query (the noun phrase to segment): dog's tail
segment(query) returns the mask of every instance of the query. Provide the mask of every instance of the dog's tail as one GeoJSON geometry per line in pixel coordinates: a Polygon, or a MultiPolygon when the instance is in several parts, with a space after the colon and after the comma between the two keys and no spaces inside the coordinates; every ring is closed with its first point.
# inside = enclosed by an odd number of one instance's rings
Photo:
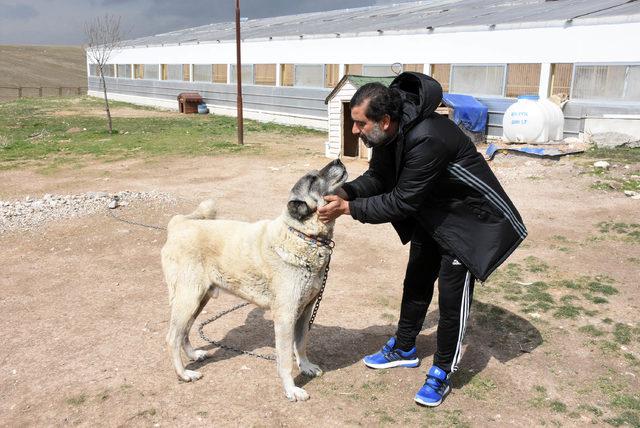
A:
{"type": "Polygon", "coordinates": [[[185,218],[190,219],[214,219],[216,215],[215,203],[213,199],[207,199],[199,204],[195,211],[188,215],[184,216],[185,218]]]}
{"type": "Polygon", "coordinates": [[[185,219],[200,220],[207,219],[215,219],[217,212],[216,214],[215,204],[213,199],[207,199],[200,203],[196,210],[191,213],[187,215],[177,215],[172,218],[169,223],[169,228],[173,224],[177,222],[181,221],[185,219]]]}

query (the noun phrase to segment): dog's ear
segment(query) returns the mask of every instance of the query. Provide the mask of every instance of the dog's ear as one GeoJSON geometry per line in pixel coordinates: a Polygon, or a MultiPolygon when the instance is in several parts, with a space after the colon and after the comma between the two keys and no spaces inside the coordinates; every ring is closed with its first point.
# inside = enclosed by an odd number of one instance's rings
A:
{"type": "Polygon", "coordinates": [[[302,221],[307,218],[312,214],[312,210],[306,202],[301,200],[290,200],[287,205],[288,211],[291,217],[299,221],[302,221]]]}

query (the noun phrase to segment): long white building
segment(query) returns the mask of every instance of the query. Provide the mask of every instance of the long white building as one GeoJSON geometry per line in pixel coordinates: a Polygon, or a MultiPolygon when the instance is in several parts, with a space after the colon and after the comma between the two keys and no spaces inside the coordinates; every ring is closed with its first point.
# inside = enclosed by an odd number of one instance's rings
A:
{"type": "MultiPolygon", "coordinates": [[[[623,0],[434,0],[294,15],[242,21],[242,44],[244,113],[247,118],[327,129],[327,96],[344,75],[389,76],[402,69],[425,72],[440,81],[445,91],[474,95],[489,107],[488,134],[501,134],[502,114],[518,95],[533,94],[543,96],[565,93],[570,100],[565,109],[565,133],[572,136],[584,130],[585,119],[594,116],[640,115],[640,2],[623,0]]],[[[213,113],[235,115],[235,27],[233,22],[219,23],[131,40],[110,58],[108,89],[112,99],[177,109],[176,94],[185,91],[199,91],[213,113]]],[[[88,64],[90,95],[101,96],[95,66],[88,64]]]]}

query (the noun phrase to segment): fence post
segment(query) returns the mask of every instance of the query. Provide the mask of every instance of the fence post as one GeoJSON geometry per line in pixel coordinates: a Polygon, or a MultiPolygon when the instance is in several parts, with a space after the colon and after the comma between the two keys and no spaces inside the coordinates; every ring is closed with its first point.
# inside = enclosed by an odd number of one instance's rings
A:
{"type": "Polygon", "coordinates": [[[39,87],[39,97],[42,97],[43,95],[43,87],[39,87]]]}
{"type": "Polygon", "coordinates": [[[18,97],[19,99],[22,98],[22,89],[23,89],[22,87],[18,87],[18,97]]]}

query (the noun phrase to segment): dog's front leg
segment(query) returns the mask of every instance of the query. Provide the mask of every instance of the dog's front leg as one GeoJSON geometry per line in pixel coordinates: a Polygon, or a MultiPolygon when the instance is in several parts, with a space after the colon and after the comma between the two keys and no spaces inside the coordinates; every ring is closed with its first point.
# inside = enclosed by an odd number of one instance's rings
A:
{"type": "Polygon", "coordinates": [[[286,396],[291,401],[303,401],[309,398],[308,393],[303,389],[295,386],[293,378],[293,351],[294,329],[295,319],[293,311],[288,310],[286,314],[274,315],[275,338],[277,359],[278,373],[282,380],[286,396]]]}
{"type": "Polygon", "coordinates": [[[310,362],[307,357],[306,350],[308,339],[309,326],[308,324],[315,305],[315,300],[305,308],[296,322],[295,331],[295,353],[298,366],[301,372],[309,376],[321,376],[323,372],[320,367],[310,362]]]}

